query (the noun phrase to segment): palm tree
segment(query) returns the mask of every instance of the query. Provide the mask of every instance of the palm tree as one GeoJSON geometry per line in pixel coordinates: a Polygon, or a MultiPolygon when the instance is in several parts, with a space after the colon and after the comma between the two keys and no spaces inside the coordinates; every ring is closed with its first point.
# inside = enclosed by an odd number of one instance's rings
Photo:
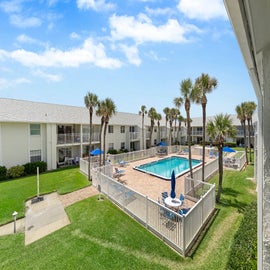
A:
{"type": "Polygon", "coordinates": [[[211,93],[213,89],[217,87],[217,80],[216,78],[212,78],[207,74],[202,73],[200,77],[197,78],[195,82],[195,86],[197,89],[197,94],[194,98],[196,103],[201,104],[202,108],[203,119],[202,136],[202,145],[203,149],[202,154],[202,181],[204,181],[204,177],[205,159],[205,139],[206,119],[206,111],[207,99],[206,95],[207,93],[211,93]]]}
{"type": "Polygon", "coordinates": [[[85,105],[89,111],[89,120],[90,118],[89,127],[89,154],[88,171],[88,179],[90,182],[91,178],[91,167],[90,162],[91,164],[90,154],[92,142],[92,129],[93,125],[92,121],[94,109],[98,106],[99,100],[98,102],[98,97],[96,94],[88,92],[84,98],[84,101],[85,105]]]}
{"type": "Polygon", "coordinates": [[[159,113],[157,113],[156,117],[158,128],[158,142],[162,141],[161,140],[160,131],[160,122],[162,118],[161,114],[159,113]]]}
{"type": "Polygon", "coordinates": [[[191,101],[194,101],[195,89],[192,85],[192,83],[191,79],[186,79],[182,81],[180,85],[180,91],[183,97],[184,105],[186,113],[187,125],[188,145],[189,153],[189,157],[190,175],[192,179],[193,177],[192,167],[191,152],[191,132],[190,121],[191,123],[190,113],[191,101]]]}
{"type": "Polygon", "coordinates": [[[151,147],[152,141],[152,135],[155,123],[157,113],[155,109],[156,108],[151,107],[148,112],[148,117],[149,117],[151,122],[150,123],[150,140],[149,147],[151,147]]]}
{"type": "Polygon", "coordinates": [[[243,131],[244,140],[244,144],[246,160],[246,164],[248,164],[248,155],[247,151],[246,134],[246,118],[247,120],[246,111],[246,104],[247,103],[243,102],[239,105],[237,105],[235,109],[237,114],[237,117],[240,121],[243,131]]]}
{"type": "Polygon", "coordinates": [[[249,161],[252,162],[251,147],[251,140],[252,124],[252,118],[253,114],[256,109],[257,105],[252,101],[250,101],[246,103],[246,115],[248,124],[248,128],[249,144],[249,161]]]}
{"type": "Polygon", "coordinates": [[[179,144],[181,144],[181,128],[182,122],[185,122],[185,119],[180,113],[177,118],[178,122],[177,139],[178,137],[179,139],[179,132],[180,134],[179,144]]]}
{"type": "Polygon", "coordinates": [[[229,115],[225,114],[226,115],[220,114],[216,116],[215,116],[214,120],[210,120],[208,123],[206,128],[208,136],[213,140],[215,140],[216,144],[218,148],[219,158],[219,179],[218,192],[216,197],[216,201],[219,203],[222,190],[223,172],[223,150],[224,142],[226,137],[231,137],[231,138],[235,137],[236,133],[236,130],[232,123],[232,120],[229,115]]]}
{"type": "Polygon", "coordinates": [[[106,145],[106,137],[107,127],[110,119],[116,112],[116,106],[112,99],[108,98],[107,97],[104,101],[104,117],[105,123],[103,135],[103,149],[104,153],[103,158],[103,165],[105,165],[105,161],[106,145]]]}
{"type": "Polygon", "coordinates": [[[179,115],[176,117],[179,119],[177,119],[179,123],[180,124],[180,128],[178,125],[177,137],[178,139],[179,134],[179,130],[181,127],[181,121],[182,121],[180,117],[180,122],[179,122],[180,112],[180,108],[183,104],[183,99],[181,97],[177,97],[175,98],[174,98],[173,102],[177,109],[178,107],[179,111],[179,115]]]}
{"type": "MultiPolygon", "coordinates": [[[[96,112],[96,115],[101,117],[100,131],[99,134],[100,150],[103,148],[102,147],[102,134],[103,128],[105,121],[105,105],[106,107],[105,101],[100,101],[98,105],[98,108],[96,112]]],[[[101,150],[100,152],[99,165],[100,167],[101,165],[101,150]]]]}
{"type": "Polygon", "coordinates": [[[145,148],[145,140],[144,136],[145,138],[144,133],[144,118],[147,113],[146,107],[147,106],[143,105],[142,104],[141,109],[139,112],[139,115],[143,116],[142,117],[142,147],[144,151],[145,148]]]}
{"type": "Polygon", "coordinates": [[[166,143],[168,143],[167,138],[167,127],[168,119],[170,111],[170,108],[169,107],[165,107],[163,110],[164,115],[165,114],[166,128],[166,143]]]}

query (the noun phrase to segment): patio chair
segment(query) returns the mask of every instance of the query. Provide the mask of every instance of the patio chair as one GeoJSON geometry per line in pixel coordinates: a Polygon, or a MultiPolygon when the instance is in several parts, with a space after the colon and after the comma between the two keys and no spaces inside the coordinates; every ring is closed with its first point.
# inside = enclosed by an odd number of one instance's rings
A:
{"type": "Polygon", "coordinates": [[[184,203],[185,196],[182,194],[180,194],[179,200],[181,201],[181,205],[185,204],[184,203]]]}
{"type": "Polygon", "coordinates": [[[118,178],[118,181],[120,177],[124,175],[125,171],[126,170],[120,170],[117,168],[115,168],[115,172],[113,176],[116,178],[118,178]]]}
{"type": "Polygon", "coordinates": [[[127,162],[126,162],[122,160],[123,161],[119,160],[117,161],[119,166],[122,167],[123,167],[127,165],[127,162]]]}
{"type": "Polygon", "coordinates": [[[186,215],[190,210],[190,208],[183,208],[179,210],[179,214],[182,215],[186,215]]]}

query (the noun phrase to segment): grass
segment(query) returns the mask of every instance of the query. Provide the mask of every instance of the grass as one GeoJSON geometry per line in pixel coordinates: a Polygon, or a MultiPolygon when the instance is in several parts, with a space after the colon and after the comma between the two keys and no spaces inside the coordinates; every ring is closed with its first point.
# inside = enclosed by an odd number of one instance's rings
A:
{"type": "MultiPolygon", "coordinates": [[[[24,216],[24,205],[26,200],[31,198],[37,196],[37,176],[31,176],[12,180],[0,182],[0,200],[1,204],[0,219],[0,224],[4,224],[12,220],[12,213],[17,210],[19,218],[24,216]]],[[[56,191],[60,194],[64,194],[84,187],[90,184],[86,177],[79,172],[78,168],[73,168],[71,169],[64,169],[56,171],[40,174],[40,194],[44,194],[56,191]]]]}
{"type": "MultiPolygon", "coordinates": [[[[14,235],[0,237],[0,269],[14,269],[15,264],[17,269],[129,269],[174,269],[193,270],[216,269],[225,270],[234,240],[243,219],[243,210],[256,200],[255,183],[247,179],[253,176],[253,167],[249,166],[245,172],[225,171],[221,201],[217,206],[218,213],[212,224],[207,231],[201,242],[191,257],[182,258],[161,241],[124,213],[108,200],[99,201],[97,196],[87,199],[66,208],[67,213],[71,221],[70,225],[28,246],[24,247],[24,235],[19,233],[14,235]]],[[[50,184],[51,188],[45,187],[50,180],[45,181],[43,188],[47,193],[51,189],[57,189],[64,193],[73,188],[79,188],[79,185],[67,184],[61,170],[58,177],[52,173],[47,175],[55,178],[54,182],[63,181],[55,186],[50,184]]],[[[15,196],[20,187],[16,186],[18,182],[13,181],[9,183],[14,185],[9,187],[7,196],[15,196]]],[[[66,178],[79,179],[78,169],[64,171],[66,178]]],[[[217,187],[218,175],[211,180],[217,187]]],[[[3,186],[9,182],[0,183],[0,190],[4,190],[3,186]]],[[[32,186],[35,180],[29,180],[32,186]]],[[[33,187],[33,195],[25,194],[32,197],[35,193],[33,187]]],[[[28,178],[17,180],[22,182],[28,178]]],[[[88,183],[83,181],[82,186],[88,183]]]]}

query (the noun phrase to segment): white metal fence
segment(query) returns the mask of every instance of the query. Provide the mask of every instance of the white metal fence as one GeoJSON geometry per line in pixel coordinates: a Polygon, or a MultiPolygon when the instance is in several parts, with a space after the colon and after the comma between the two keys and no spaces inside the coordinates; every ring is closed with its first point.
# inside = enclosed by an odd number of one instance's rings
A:
{"type": "MultiPolygon", "coordinates": [[[[195,240],[215,208],[215,186],[200,181],[196,181],[186,178],[185,181],[185,186],[194,188],[194,194],[197,194],[193,199],[197,203],[189,211],[186,215],[181,215],[159,203],[116,181],[112,178],[113,172],[113,166],[110,164],[102,167],[96,167],[92,166],[91,174],[92,176],[92,184],[112,201],[131,216],[134,218],[182,255],[185,256],[192,246],[195,240]]],[[[85,160],[81,160],[80,165],[81,171],[87,174],[88,172],[88,162],[85,160]]],[[[187,188],[187,195],[189,192],[187,188]]]]}

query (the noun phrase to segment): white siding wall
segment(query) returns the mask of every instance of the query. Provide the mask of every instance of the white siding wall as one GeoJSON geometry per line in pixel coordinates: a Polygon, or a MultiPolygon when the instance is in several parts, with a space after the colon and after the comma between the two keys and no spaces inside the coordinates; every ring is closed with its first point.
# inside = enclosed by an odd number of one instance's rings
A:
{"type": "Polygon", "coordinates": [[[12,166],[19,165],[29,162],[29,125],[22,123],[2,123],[1,126],[1,141],[2,139],[1,148],[2,164],[8,168],[12,166]]]}

